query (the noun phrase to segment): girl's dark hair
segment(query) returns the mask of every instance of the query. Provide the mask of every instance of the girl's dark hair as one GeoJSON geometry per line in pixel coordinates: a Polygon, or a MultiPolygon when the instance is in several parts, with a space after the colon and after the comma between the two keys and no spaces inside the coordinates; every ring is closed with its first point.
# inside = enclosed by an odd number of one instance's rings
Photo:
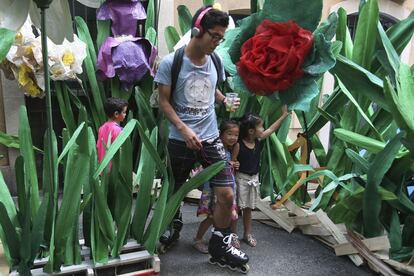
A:
{"type": "Polygon", "coordinates": [[[116,112],[120,113],[123,111],[124,107],[127,107],[128,106],[128,102],[126,100],[118,98],[108,98],[105,103],[104,106],[104,110],[106,114],[109,118],[113,117],[114,113],[116,112]]]}
{"type": "MultiPolygon", "coordinates": [[[[213,8],[213,9],[209,10],[203,17],[200,23],[201,26],[204,32],[218,25],[227,28],[229,23],[229,15],[226,13],[222,11],[213,8]]],[[[209,5],[208,6],[204,6],[202,7],[198,10],[197,11],[193,17],[192,22],[192,27],[194,27],[196,21],[201,12],[206,9],[213,6],[209,5]]]]}
{"type": "Polygon", "coordinates": [[[240,126],[239,139],[243,139],[247,137],[250,129],[255,129],[259,124],[263,122],[263,120],[257,115],[253,113],[247,113],[241,118],[240,119],[240,126]]]}
{"type": "Polygon", "coordinates": [[[220,124],[220,128],[219,130],[221,136],[226,130],[230,129],[235,126],[238,127],[239,127],[239,123],[235,120],[229,119],[230,120],[226,120],[222,121],[221,126],[220,124]]]}

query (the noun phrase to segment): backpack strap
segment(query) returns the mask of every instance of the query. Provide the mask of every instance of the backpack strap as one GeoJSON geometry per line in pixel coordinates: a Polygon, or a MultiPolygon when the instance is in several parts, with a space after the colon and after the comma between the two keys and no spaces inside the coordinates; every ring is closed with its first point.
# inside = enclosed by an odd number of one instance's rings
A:
{"type": "Polygon", "coordinates": [[[220,57],[218,55],[216,52],[214,52],[211,54],[211,58],[216,69],[217,73],[217,80],[216,87],[220,84],[221,84],[225,81],[222,78],[222,71],[223,69],[220,57]]]}
{"type": "Polygon", "coordinates": [[[175,51],[171,69],[171,96],[174,91],[176,87],[177,82],[179,73],[181,69],[183,58],[184,54],[185,46],[182,47],[175,51]]]}
{"type": "MultiPolygon", "coordinates": [[[[185,47],[184,45],[183,47],[182,47],[175,51],[171,69],[171,96],[173,92],[174,93],[176,86],[178,78],[182,65],[185,47]]],[[[220,84],[224,81],[221,76],[223,66],[221,62],[221,60],[217,53],[213,52],[211,55],[211,58],[217,72],[217,81],[216,86],[220,84]]]]}

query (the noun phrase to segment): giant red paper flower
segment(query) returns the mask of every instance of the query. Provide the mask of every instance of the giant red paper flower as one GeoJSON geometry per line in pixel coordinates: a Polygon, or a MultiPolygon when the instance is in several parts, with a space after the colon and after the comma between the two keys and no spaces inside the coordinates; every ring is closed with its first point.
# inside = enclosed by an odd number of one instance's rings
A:
{"type": "Polygon", "coordinates": [[[313,40],[311,32],[300,27],[294,21],[282,22],[273,22],[266,19],[257,27],[255,35],[246,41],[242,46],[240,59],[237,65],[238,73],[249,90],[259,95],[269,95],[277,91],[282,91],[290,87],[297,80],[302,77],[303,73],[301,67],[304,61],[312,47],[313,40]]]}

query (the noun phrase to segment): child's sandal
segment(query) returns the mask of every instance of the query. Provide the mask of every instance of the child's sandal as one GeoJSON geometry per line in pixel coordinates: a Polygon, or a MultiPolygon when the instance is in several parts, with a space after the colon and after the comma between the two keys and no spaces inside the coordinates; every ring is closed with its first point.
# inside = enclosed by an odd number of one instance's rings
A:
{"type": "Polygon", "coordinates": [[[232,237],[232,243],[231,241],[232,246],[238,249],[240,249],[240,242],[238,237],[235,233],[232,237]]]}
{"type": "Polygon", "coordinates": [[[243,238],[243,242],[244,240],[249,246],[254,247],[257,245],[257,242],[255,238],[250,234],[247,235],[247,236],[243,238]]]}
{"type": "Polygon", "coordinates": [[[204,242],[203,240],[194,240],[193,247],[198,251],[201,253],[206,254],[208,254],[208,247],[204,242]]]}

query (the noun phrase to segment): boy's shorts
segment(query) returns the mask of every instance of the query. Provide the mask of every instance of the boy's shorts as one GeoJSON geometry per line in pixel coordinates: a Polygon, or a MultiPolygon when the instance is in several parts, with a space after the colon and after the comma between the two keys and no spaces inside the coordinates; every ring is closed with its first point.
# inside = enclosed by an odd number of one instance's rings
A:
{"type": "Polygon", "coordinates": [[[238,191],[238,204],[240,209],[248,208],[253,209],[255,208],[260,195],[260,191],[259,188],[260,186],[258,174],[252,175],[247,174],[239,172],[236,172],[236,179],[238,191]]]}
{"type": "Polygon", "coordinates": [[[225,149],[219,137],[212,142],[202,141],[202,148],[199,152],[186,147],[186,142],[177,140],[170,139],[168,145],[168,150],[170,159],[170,163],[175,181],[175,191],[177,191],[188,178],[190,172],[194,167],[195,163],[199,162],[204,168],[218,161],[226,161],[225,166],[223,170],[209,180],[211,187],[233,187],[234,181],[232,168],[229,161],[226,160],[225,149]]]}

